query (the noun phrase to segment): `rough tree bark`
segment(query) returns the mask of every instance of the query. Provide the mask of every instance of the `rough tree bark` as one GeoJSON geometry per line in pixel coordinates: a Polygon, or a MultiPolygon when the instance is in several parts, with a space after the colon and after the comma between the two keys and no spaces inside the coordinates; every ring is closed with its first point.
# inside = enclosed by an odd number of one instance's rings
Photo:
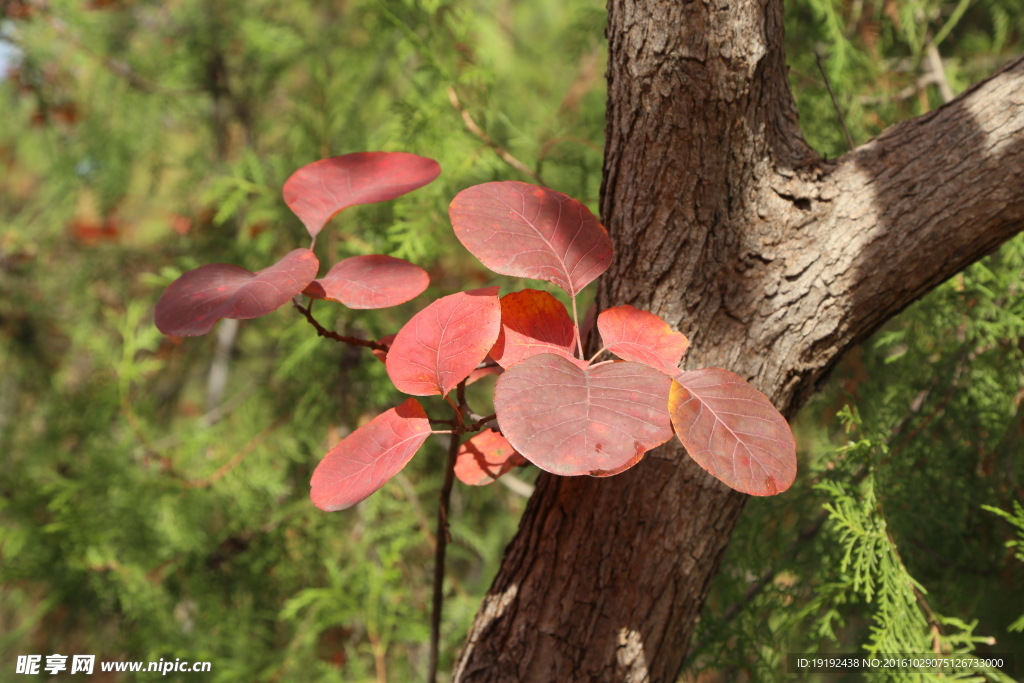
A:
{"type": "MultiPolygon", "coordinates": [[[[722,366],[739,373],[767,395],[791,417],[841,355],[914,300],[1024,228],[1024,60],[1018,59],[942,108],[894,127],[837,161],[825,162],[803,142],[788,82],[783,47],[782,0],[609,0],[609,79],[602,215],[615,243],[616,257],[598,292],[600,307],[629,304],[656,312],[692,339],[685,367],[722,366]]],[[[675,681],[704,600],[745,500],[705,473],[672,440],[625,474],[605,479],[541,477],[499,573],[469,635],[453,678],[458,681],[675,681]]]]}

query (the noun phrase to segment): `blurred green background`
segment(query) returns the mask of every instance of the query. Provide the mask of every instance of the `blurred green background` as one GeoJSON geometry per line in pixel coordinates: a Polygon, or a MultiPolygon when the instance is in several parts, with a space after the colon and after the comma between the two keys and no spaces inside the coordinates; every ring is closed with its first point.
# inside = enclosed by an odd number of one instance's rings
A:
{"type": "MultiPolygon", "coordinates": [[[[212,673],[167,675],[166,681],[418,681],[425,676],[433,528],[445,446],[432,440],[397,479],[350,512],[322,513],[308,501],[308,479],[323,453],[358,425],[401,400],[370,353],[325,341],[291,308],[186,340],[162,337],[152,325],[153,307],[163,288],[186,270],[214,261],[260,269],[307,240],[304,229],[282,202],[280,188],[291,171],[318,158],[363,150],[408,151],[438,159],[444,171],[437,182],[391,203],[349,209],[324,230],[316,251],[325,266],[349,255],[388,252],[427,267],[433,285],[413,303],[369,314],[324,304],[317,314],[338,331],[376,338],[395,331],[431,297],[489,283],[518,288],[521,283],[487,274],[454,239],[446,216],[449,199],[471,184],[508,178],[542,183],[597,207],[604,122],[605,9],[594,0],[89,0],[3,0],[0,11],[0,681],[14,680],[18,654],[96,654],[98,660],[209,659],[212,673]],[[529,174],[502,160],[498,148],[524,164],[529,174]]],[[[702,617],[684,680],[785,680],[784,652],[1017,652],[1017,672],[1024,672],[1024,544],[1024,416],[1024,241],[1017,239],[940,287],[852,352],[796,421],[802,472],[789,494],[749,502],[702,617]]],[[[853,138],[858,145],[896,121],[926,112],[990,73],[1024,48],[1024,0],[786,0],[790,75],[808,142],[831,159],[846,152],[846,141],[815,59],[819,54],[853,138]]],[[[441,670],[449,668],[527,500],[501,484],[480,489],[457,485],[454,493],[441,670]]],[[[96,680],[150,680],[151,675],[96,674],[96,680]]],[[[984,671],[977,680],[1024,680],[984,671]]],[[[514,474],[527,485],[537,474],[530,467],[514,474]]]]}

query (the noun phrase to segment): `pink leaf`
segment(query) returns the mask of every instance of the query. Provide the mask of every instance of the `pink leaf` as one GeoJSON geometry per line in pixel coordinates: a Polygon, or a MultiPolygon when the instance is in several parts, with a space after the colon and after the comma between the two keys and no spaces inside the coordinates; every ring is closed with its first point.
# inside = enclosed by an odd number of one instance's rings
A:
{"type": "Polygon", "coordinates": [[[500,330],[500,304],[497,294],[498,286],[453,294],[437,300],[418,313],[399,331],[387,355],[386,364],[388,375],[399,390],[409,394],[423,396],[439,394],[446,395],[460,382],[468,377],[493,346],[500,330]]]}
{"type": "Polygon", "coordinates": [[[669,405],[669,411],[676,434],[692,458],[711,474],[732,488],[752,495],[765,496],[783,492],[791,486],[796,476],[795,442],[789,425],[767,398],[737,375],[724,369],[712,367],[678,374],[672,384],[669,405]]]}
{"type": "Polygon", "coordinates": [[[512,447],[502,435],[492,429],[487,429],[462,444],[458,452],[455,468],[455,473],[459,480],[470,486],[481,486],[491,483],[515,467],[526,462],[512,447]]]}
{"type": "Polygon", "coordinates": [[[431,182],[441,173],[440,165],[434,160],[408,153],[362,152],[333,157],[314,162],[295,171],[284,184],[283,195],[286,203],[305,225],[311,237],[315,238],[330,218],[350,206],[387,201],[396,198],[431,182]]]}
{"type": "Polygon", "coordinates": [[[398,407],[386,411],[352,433],[331,449],[317,467],[311,479],[311,500],[318,508],[328,511],[343,510],[360,502],[379,489],[405,466],[431,433],[428,419],[421,405],[411,397],[398,407]]]}
{"type": "Polygon", "coordinates": [[[501,298],[501,332],[490,354],[503,368],[507,368],[531,356],[543,353],[553,353],[575,360],[572,354],[575,344],[575,328],[564,306],[550,294],[542,291],[529,289],[509,294],[501,298]]]}
{"type": "Polygon", "coordinates": [[[627,469],[638,462],[644,453],[672,438],[672,429],[667,411],[670,379],[647,365],[629,362],[601,363],[585,371],[568,359],[554,354],[539,354],[509,368],[497,381],[494,398],[495,412],[504,435],[518,452],[542,469],[560,475],[611,475],[627,469]]]}
{"type": "Polygon", "coordinates": [[[334,300],[352,309],[375,309],[393,306],[409,301],[424,291],[429,283],[429,277],[423,269],[404,260],[384,255],[367,255],[347,258],[334,265],[324,277],[314,280],[303,292],[312,298],[334,300]]]}
{"type": "Polygon", "coordinates": [[[309,249],[295,249],[275,264],[254,274],[244,268],[228,264],[208,264],[184,274],[167,288],[156,305],[155,324],[163,334],[181,337],[203,335],[210,331],[220,318],[251,319],[272,312],[296,296],[315,278],[320,263],[309,249]]]}
{"type": "Polygon", "coordinates": [[[609,267],[612,255],[612,243],[605,229],[582,203],[554,190],[516,181],[503,181],[473,186],[459,193],[451,203],[449,213],[456,235],[466,248],[488,268],[500,274],[550,281],[574,296],[609,267]]]}
{"type": "Polygon", "coordinates": [[[684,335],[671,329],[667,323],[655,314],[626,305],[607,309],[598,316],[597,325],[604,344],[608,350],[623,359],[647,364],[673,377],[679,372],[678,365],[690,343],[684,335]]]}

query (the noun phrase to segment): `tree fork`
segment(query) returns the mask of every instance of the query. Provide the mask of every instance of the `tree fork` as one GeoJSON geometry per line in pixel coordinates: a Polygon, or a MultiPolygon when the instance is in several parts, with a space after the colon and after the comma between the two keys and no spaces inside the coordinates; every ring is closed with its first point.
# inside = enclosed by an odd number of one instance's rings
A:
{"type": "MultiPolygon", "coordinates": [[[[615,259],[598,290],[599,308],[629,304],[657,313],[692,339],[685,367],[727,366],[765,393],[790,418],[843,353],[919,297],[1024,228],[1024,60],[1019,58],[943,107],[892,128],[838,160],[824,162],[803,141],[786,73],[781,0],[716,0],[669,3],[652,0],[608,0],[609,84],[601,210],[615,245],[615,259]]],[[[458,681],[676,681],[705,597],[747,496],[727,489],[697,466],[673,439],[626,473],[605,479],[541,477],[493,585],[473,625],[452,679],[458,681]]]]}

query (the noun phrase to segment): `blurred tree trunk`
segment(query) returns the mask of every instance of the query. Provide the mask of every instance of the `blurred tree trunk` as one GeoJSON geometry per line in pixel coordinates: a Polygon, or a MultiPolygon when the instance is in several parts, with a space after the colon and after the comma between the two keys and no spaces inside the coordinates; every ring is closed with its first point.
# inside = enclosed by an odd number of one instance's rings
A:
{"type": "MultiPolygon", "coordinates": [[[[825,162],[804,143],[788,82],[783,43],[782,0],[712,0],[705,2],[610,0],[607,34],[610,45],[602,217],[616,245],[615,261],[601,282],[599,307],[629,304],[656,312],[692,339],[686,367],[723,366],[750,380],[790,418],[843,353],[923,294],[1024,228],[1024,60],[1018,59],[937,111],[894,127],[840,159],[825,162]]],[[[708,590],[745,500],[697,467],[674,439],[624,474],[606,479],[542,476],[456,667],[454,681],[675,681],[708,590]]]]}

